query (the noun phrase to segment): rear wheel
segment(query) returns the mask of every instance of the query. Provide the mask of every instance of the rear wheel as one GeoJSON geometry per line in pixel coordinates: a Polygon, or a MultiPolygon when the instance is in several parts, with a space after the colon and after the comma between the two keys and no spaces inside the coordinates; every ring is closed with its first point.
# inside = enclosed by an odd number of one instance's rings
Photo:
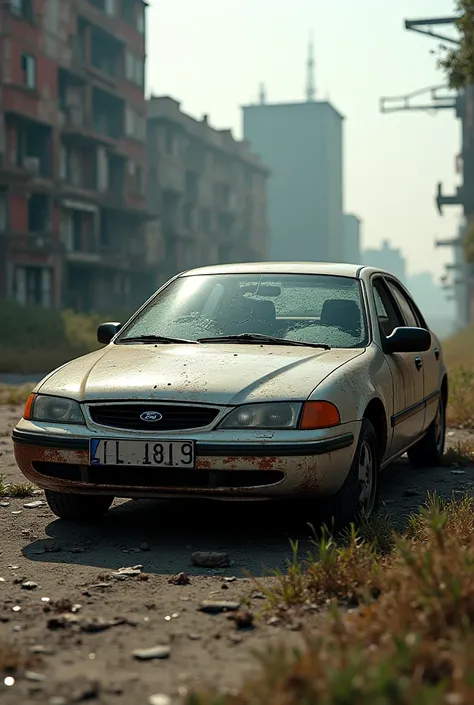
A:
{"type": "Polygon", "coordinates": [[[103,516],[109,509],[113,501],[113,497],[101,495],[87,495],[67,493],[62,493],[46,489],[45,493],[48,504],[53,513],[60,518],[71,521],[93,521],[103,516]]]}
{"type": "Polygon", "coordinates": [[[419,468],[438,466],[442,464],[444,454],[446,433],[446,404],[444,398],[441,398],[438,405],[436,416],[424,437],[408,450],[407,455],[412,466],[419,468]]]}
{"type": "Polygon", "coordinates": [[[364,519],[370,518],[376,511],[378,499],[378,484],[380,463],[379,458],[379,447],[375,431],[369,420],[363,419],[361,430],[357,447],[351,467],[344,483],[338,492],[330,498],[329,515],[330,528],[336,530],[352,523],[357,523],[364,519]]]}

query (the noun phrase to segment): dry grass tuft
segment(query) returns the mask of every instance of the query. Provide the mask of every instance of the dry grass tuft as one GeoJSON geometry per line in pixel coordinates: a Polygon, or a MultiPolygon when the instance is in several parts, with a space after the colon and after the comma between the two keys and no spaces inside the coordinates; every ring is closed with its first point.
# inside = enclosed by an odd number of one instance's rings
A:
{"type": "Polygon", "coordinates": [[[33,496],[36,488],[33,484],[27,482],[25,483],[5,483],[3,475],[0,475],[0,498],[10,498],[25,499],[33,496]]]}
{"type": "Polygon", "coordinates": [[[471,441],[461,441],[446,450],[443,460],[443,464],[446,466],[450,466],[465,467],[474,464],[474,443],[471,441]]]}
{"type": "MultiPolygon", "coordinates": [[[[330,608],[319,616],[316,635],[311,635],[308,622],[304,636],[304,647],[298,651],[290,650],[282,644],[259,655],[259,669],[257,675],[245,684],[239,693],[227,696],[216,693],[191,694],[186,705],[304,705],[314,703],[325,705],[462,705],[474,702],[474,635],[474,503],[469,494],[446,501],[431,493],[423,510],[411,519],[406,536],[393,536],[393,550],[378,561],[374,544],[363,540],[353,529],[340,543],[324,532],[318,542],[319,562],[310,560],[298,569],[290,562],[293,572],[289,579],[294,585],[294,570],[298,576],[298,593],[305,601],[316,600],[320,605],[329,601],[330,608]],[[347,604],[354,604],[354,598],[359,607],[348,611],[347,604]]],[[[277,584],[280,602],[288,594],[277,584]]],[[[295,589],[289,593],[294,599],[295,589]]]]}

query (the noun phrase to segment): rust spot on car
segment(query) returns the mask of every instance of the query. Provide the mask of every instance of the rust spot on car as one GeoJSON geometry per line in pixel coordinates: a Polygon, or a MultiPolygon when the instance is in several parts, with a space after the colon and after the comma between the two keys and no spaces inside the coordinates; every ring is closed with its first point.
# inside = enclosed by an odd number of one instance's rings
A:
{"type": "Polygon", "coordinates": [[[274,468],[275,463],[277,463],[277,457],[275,456],[266,456],[258,459],[258,469],[261,470],[270,470],[274,468]]]}

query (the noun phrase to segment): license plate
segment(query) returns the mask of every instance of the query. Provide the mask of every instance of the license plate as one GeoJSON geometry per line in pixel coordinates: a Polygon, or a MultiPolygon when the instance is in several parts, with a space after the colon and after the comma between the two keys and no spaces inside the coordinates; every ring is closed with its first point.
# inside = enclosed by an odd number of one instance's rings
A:
{"type": "Polygon", "coordinates": [[[188,468],[193,468],[195,460],[194,441],[154,441],[101,439],[90,439],[90,465],[112,466],[129,465],[136,466],[188,468]]]}

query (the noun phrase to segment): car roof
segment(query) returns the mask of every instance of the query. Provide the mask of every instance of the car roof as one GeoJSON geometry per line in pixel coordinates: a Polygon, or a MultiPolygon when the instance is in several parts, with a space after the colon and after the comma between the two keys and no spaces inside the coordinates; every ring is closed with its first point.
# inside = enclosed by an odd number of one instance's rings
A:
{"type": "Polygon", "coordinates": [[[366,268],[359,264],[353,264],[326,262],[293,262],[289,261],[269,262],[255,262],[243,263],[223,264],[200,267],[183,272],[178,276],[210,275],[233,274],[253,274],[257,273],[274,274],[319,274],[350,277],[355,278],[360,276],[361,270],[366,268]]]}

